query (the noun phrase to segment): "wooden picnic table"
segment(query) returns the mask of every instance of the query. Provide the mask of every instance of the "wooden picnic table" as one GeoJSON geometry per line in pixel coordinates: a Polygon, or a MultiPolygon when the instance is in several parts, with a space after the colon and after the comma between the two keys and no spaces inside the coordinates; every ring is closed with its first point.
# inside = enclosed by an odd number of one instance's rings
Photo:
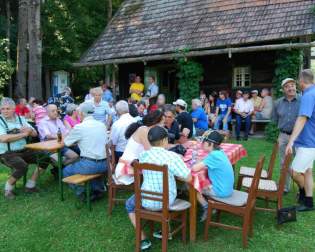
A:
{"type": "Polygon", "coordinates": [[[45,141],[36,143],[28,144],[24,147],[30,149],[37,151],[46,151],[52,153],[53,153],[57,152],[58,156],[58,176],[59,184],[60,198],[62,202],[64,200],[63,196],[63,192],[62,173],[62,161],[61,150],[64,146],[64,143],[62,142],[57,142],[57,140],[48,140],[50,141],[45,141]]]}

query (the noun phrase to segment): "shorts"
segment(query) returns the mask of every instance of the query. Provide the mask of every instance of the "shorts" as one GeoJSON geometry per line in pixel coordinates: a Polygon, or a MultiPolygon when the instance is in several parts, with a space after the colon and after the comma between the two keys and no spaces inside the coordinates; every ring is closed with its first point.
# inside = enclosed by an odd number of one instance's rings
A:
{"type": "Polygon", "coordinates": [[[297,147],[296,150],[296,154],[294,159],[292,163],[292,170],[298,173],[305,173],[307,169],[311,168],[312,170],[315,159],[315,148],[311,148],[297,147]]]}
{"type": "Polygon", "coordinates": [[[125,205],[126,209],[128,213],[128,214],[136,212],[135,211],[135,195],[133,195],[126,201],[125,205]]]}

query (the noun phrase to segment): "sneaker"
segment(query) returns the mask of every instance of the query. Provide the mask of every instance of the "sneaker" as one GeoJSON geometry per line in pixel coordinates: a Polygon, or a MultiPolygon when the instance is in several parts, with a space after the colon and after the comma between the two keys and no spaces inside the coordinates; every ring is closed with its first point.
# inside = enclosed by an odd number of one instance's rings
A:
{"type": "Polygon", "coordinates": [[[315,210],[314,207],[309,207],[303,204],[298,206],[297,205],[296,209],[298,212],[302,212],[311,211],[315,210]]]}
{"type": "Polygon", "coordinates": [[[142,251],[145,250],[149,249],[152,245],[151,241],[147,239],[145,239],[141,241],[140,247],[142,251]]]}
{"type": "MultiPolygon", "coordinates": [[[[162,239],[162,231],[158,231],[153,233],[153,237],[158,239],[162,239]]],[[[168,240],[172,240],[172,235],[170,234],[169,233],[168,240]]]]}
{"type": "Polygon", "coordinates": [[[31,188],[25,187],[25,192],[28,193],[38,193],[39,191],[39,189],[35,187],[31,188]]]}
{"type": "Polygon", "coordinates": [[[12,191],[10,191],[6,190],[4,195],[6,199],[11,200],[15,199],[15,193],[12,191]]]}

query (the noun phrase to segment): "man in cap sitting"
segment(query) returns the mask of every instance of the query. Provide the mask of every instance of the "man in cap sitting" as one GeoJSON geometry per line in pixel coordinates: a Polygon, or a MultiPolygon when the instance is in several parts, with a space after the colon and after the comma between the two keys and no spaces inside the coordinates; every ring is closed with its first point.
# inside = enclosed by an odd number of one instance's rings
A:
{"type": "Polygon", "coordinates": [[[187,139],[192,137],[193,133],[193,120],[191,115],[186,111],[187,107],[187,103],[183,100],[181,99],[179,99],[172,103],[176,106],[176,109],[177,115],[176,119],[179,125],[180,130],[180,134],[181,136],[179,142],[182,143],[183,143],[188,140],[187,139]]]}
{"type": "MultiPolygon", "coordinates": [[[[93,104],[89,102],[84,102],[79,107],[79,115],[82,121],[82,123],[76,125],[70,132],[65,139],[64,142],[66,146],[77,144],[80,150],[80,159],[76,162],[67,166],[63,170],[63,176],[66,177],[78,174],[99,174],[104,173],[107,169],[105,145],[106,145],[108,140],[107,131],[105,124],[99,121],[95,120],[93,116],[94,110],[93,104]]],[[[91,182],[92,192],[92,198],[98,198],[102,196],[104,190],[104,186],[102,180],[96,180],[91,182]]],[[[85,198],[84,187],[76,187],[76,193],[82,200],[85,198]]]]}
{"type": "MultiPolygon", "coordinates": [[[[192,171],[198,172],[203,169],[207,169],[209,178],[211,182],[211,186],[203,190],[203,195],[209,196],[223,198],[231,196],[233,192],[234,179],[234,175],[233,168],[228,158],[225,153],[221,150],[220,145],[223,140],[223,136],[216,131],[212,131],[209,135],[204,138],[203,143],[203,149],[209,153],[206,158],[192,167],[192,171]]],[[[207,217],[208,205],[207,201],[202,194],[198,193],[197,198],[199,202],[203,208],[203,213],[200,221],[204,221],[207,217]]]]}

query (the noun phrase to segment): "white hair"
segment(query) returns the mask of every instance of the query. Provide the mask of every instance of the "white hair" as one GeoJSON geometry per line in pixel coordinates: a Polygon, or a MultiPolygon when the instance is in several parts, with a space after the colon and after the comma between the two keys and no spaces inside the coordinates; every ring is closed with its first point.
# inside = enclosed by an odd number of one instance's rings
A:
{"type": "Polygon", "coordinates": [[[15,107],[16,105],[13,99],[12,99],[8,97],[3,97],[1,100],[1,107],[4,106],[8,105],[9,106],[13,106],[15,107]]]}
{"type": "Polygon", "coordinates": [[[72,104],[68,104],[66,108],[66,114],[70,116],[74,113],[73,112],[79,107],[75,104],[71,103],[72,104]]]}
{"type": "Polygon", "coordinates": [[[202,106],[202,103],[200,99],[192,99],[192,104],[195,104],[197,106],[202,106]]]}
{"type": "Polygon", "coordinates": [[[123,100],[121,100],[117,102],[115,106],[117,113],[120,115],[127,113],[129,113],[129,106],[127,102],[123,100]]]}

